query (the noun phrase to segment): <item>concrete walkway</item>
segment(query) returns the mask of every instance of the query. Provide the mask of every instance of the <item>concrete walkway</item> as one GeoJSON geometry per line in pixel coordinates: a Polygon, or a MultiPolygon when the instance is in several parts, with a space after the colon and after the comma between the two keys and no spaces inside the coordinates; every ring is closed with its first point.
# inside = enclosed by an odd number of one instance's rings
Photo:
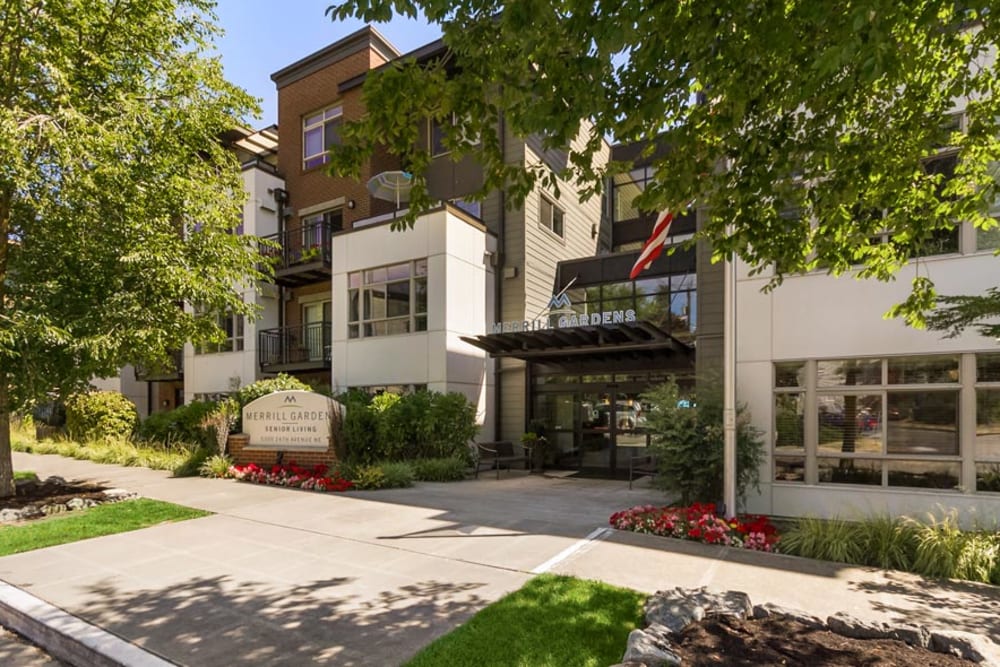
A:
{"type": "Polygon", "coordinates": [[[172,479],[164,472],[101,465],[49,456],[15,454],[15,468],[105,482],[156,498],[216,512],[214,516],[0,558],[0,578],[173,661],[191,665],[399,664],[432,640],[542,570],[593,578],[650,592],[674,586],[745,590],[754,602],[773,602],[821,615],[844,611],[865,619],[902,621],[1000,635],[1000,591],[974,584],[928,582],[913,576],[600,530],[612,511],[645,502],[662,503],[660,493],[616,482],[517,475],[455,484],[422,484],[410,489],[328,495],[198,478],[172,479]]]}

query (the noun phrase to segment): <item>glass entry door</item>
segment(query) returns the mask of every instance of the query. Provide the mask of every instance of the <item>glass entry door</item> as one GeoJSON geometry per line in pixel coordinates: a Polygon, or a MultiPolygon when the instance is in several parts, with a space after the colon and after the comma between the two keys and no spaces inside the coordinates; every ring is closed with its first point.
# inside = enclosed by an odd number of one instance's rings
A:
{"type": "Polygon", "coordinates": [[[629,457],[644,454],[649,442],[649,435],[646,428],[646,409],[638,398],[643,388],[636,387],[624,392],[611,384],[600,387],[580,387],[575,390],[539,390],[534,393],[532,419],[543,424],[550,448],[546,464],[554,468],[586,471],[611,477],[627,474],[629,457]]]}

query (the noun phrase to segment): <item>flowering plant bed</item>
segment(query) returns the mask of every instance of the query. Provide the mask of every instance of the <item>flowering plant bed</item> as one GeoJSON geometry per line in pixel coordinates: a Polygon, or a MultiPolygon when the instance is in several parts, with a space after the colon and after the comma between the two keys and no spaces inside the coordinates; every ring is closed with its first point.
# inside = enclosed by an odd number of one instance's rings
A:
{"type": "Polygon", "coordinates": [[[337,473],[328,474],[327,466],[320,464],[308,469],[291,462],[286,465],[274,465],[269,468],[264,468],[254,463],[230,466],[226,477],[253,483],[275,485],[325,492],[340,492],[350,490],[353,486],[352,482],[343,478],[337,473]]]}
{"type": "Polygon", "coordinates": [[[777,546],[780,539],[777,530],[766,516],[744,515],[728,520],[717,515],[715,505],[711,503],[697,503],[687,507],[655,507],[651,505],[638,506],[612,514],[609,523],[616,529],[656,535],[760,551],[777,552],[777,546]]]}

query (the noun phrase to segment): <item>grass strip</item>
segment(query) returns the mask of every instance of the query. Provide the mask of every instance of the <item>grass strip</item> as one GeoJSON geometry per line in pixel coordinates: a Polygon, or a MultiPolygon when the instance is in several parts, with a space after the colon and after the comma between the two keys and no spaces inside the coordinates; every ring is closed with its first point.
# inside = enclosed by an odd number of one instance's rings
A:
{"type": "Polygon", "coordinates": [[[37,480],[37,476],[34,472],[30,471],[14,471],[13,478],[15,481],[20,480],[37,480]]]}
{"type": "Polygon", "coordinates": [[[602,667],[619,662],[623,654],[629,632],[642,623],[642,604],[646,596],[640,592],[591,581],[556,575],[541,575],[529,581],[521,588],[483,609],[465,624],[427,646],[406,664],[410,667],[482,667],[486,665],[493,667],[602,667]]]}
{"type": "Polygon", "coordinates": [[[103,505],[25,524],[0,527],[0,556],[4,556],[86,539],[130,531],[166,522],[171,522],[203,517],[212,513],[155,500],[138,499],[103,505]]]}

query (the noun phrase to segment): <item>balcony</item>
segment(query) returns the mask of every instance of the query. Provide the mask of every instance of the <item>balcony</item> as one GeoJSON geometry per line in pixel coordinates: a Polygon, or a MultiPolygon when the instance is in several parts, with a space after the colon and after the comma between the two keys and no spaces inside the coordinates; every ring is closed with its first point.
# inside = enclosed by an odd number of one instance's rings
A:
{"type": "Polygon", "coordinates": [[[329,280],[331,275],[331,236],[333,228],[329,221],[324,220],[309,223],[263,238],[277,243],[280,247],[263,247],[261,253],[273,262],[275,283],[288,287],[294,287],[329,280]]]}
{"type": "Polygon", "coordinates": [[[261,371],[269,373],[303,371],[329,369],[331,365],[331,322],[325,321],[296,326],[262,330],[258,332],[258,358],[261,371]]]}
{"type": "Polygon", "coordinates": [[[136,364],[134,367],[134,373],[136,381],[145,382],[155,382],[178,381],[183,380],[183,350],[176,350],[169,353],[168,361],[164,364],[154,366],[136,364]]]}

